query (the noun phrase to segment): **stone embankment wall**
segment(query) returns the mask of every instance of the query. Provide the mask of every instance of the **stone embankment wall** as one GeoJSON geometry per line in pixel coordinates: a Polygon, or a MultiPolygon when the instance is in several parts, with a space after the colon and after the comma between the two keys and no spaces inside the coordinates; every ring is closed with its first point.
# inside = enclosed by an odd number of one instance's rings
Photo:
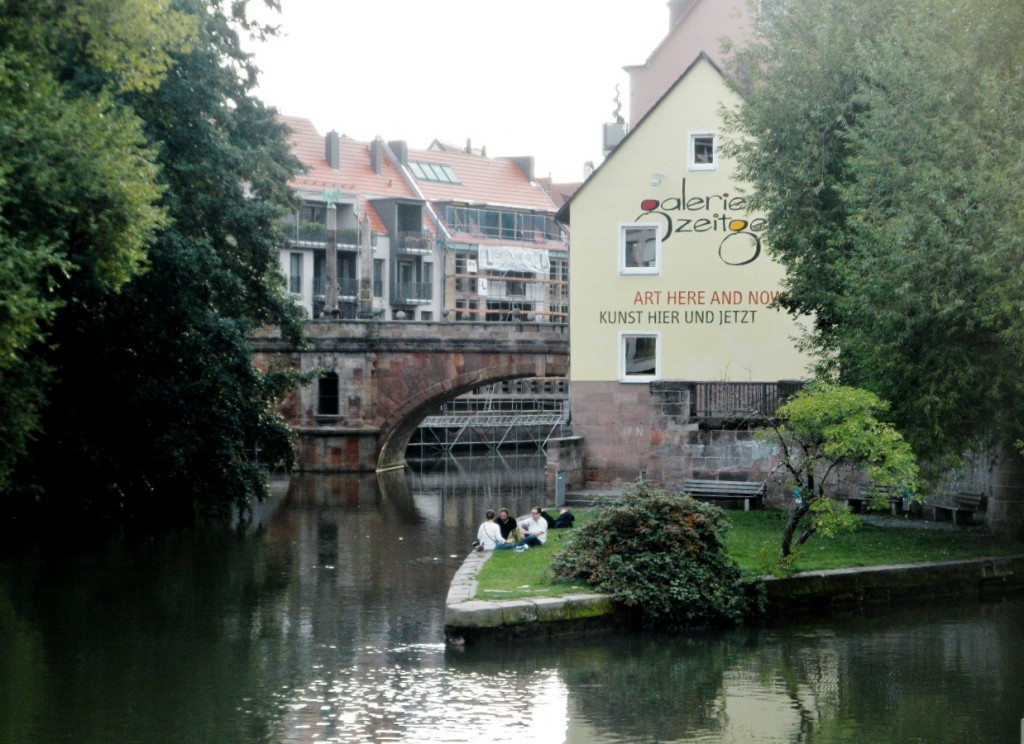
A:
{"type": "MultiPolygon", "coordinates": [[[[908,602],[939,601],[949,597],[983,598],[1024,591],[1024,554],[1020,556],[810,572],[786,578],[765,578],[763,582],[768,602],[768,616],[775,619],[810,612],[846,611],[908,602]]],[[[630,615],[615,605],[607,595],[583,594],[562,597],[496,601],[474,599],[476,592],[475,575],[489,553],[472,553],[457,574],[448,596],[445,618],[446,639],[453,644],[476,643],[490,638],[543,637],[612,631],[631,624],[630,615]]]]}
{"type": "MultiPolygon", "coordinates": [[[[669,491],[680,491],[684,480],[690,478],[729,481],[767,481],[765,504],[772,506],[789,506],[791,496],[784,473],[775,471],[779,461],[777,446],[769,439],[760,439],[754,431],[763,421],[734,416],[717,420],[692,416],[694,387],[688,382],[670,381],[631,385],[614,382],[573,382],[571,389],[573,430],[582,440],[582,472],[572,478],[583,480],[587,489],[599,491],[619,491],[640,478],[669,491]]],[[[976,518],[996,530],[1012,534],[1024,534],[1024,460],[1017,451],[967,452],[962,469],[950,473],[934,497],[940,502],[962,491],[986,496],[986,507],[976,518]]],[[[838,495],[856,495],[864,483],[864,473],[851,470],[839,473],[834,492],[838,495]]]]}

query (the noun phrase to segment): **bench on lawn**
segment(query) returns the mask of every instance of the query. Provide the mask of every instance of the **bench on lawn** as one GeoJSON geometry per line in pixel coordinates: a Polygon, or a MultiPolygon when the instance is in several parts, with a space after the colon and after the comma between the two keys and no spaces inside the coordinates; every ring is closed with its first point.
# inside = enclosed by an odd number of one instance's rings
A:
{"type": "Polygon", "coordinates": [[[926,503],[932,510],[932,516],[935,521],[939,521],[939,515],[948,513],[954,525],[971,524],[975,513],[987,511],[987,497],[981,494],[966,492],[958,492],[935,501],[930,500],[926,503]],[[966,518],[965,522],[962,518],[966,518]]]}
{"type": "Polygon", "coordinates": [[[892,515],[898,516],[902,507],[902,495],[903,489],[891,486],[875,486],[870,484],[865,486],[855,495],[845,497],[846,504],[854,513],[861,513],[875,498],[877,494],[888,498],[892,515]]]}
{"type": "Polygon", "coordinates": [[[694,498],[700,500],[715,501],[719,500],[728,501],[743,500],[744,511],[750,511],[752,503],[756,503],[763,498],[765,491],[765,482],[730,481],[699,479],[688,479],[683,482],[682,491],[694,498]]]}

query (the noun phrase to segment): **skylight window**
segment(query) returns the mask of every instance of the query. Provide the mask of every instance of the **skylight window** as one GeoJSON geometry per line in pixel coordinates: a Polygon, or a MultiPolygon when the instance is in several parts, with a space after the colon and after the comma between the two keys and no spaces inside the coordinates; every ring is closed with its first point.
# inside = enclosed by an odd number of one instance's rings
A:
{"type": "Polygon", "coordinates": [[[443,183],[462,184],[451,167],[445,164],[439,164],[420,161],[410,161],[409,165],[415,177],[420,180],[431,181],[443,183]]]}

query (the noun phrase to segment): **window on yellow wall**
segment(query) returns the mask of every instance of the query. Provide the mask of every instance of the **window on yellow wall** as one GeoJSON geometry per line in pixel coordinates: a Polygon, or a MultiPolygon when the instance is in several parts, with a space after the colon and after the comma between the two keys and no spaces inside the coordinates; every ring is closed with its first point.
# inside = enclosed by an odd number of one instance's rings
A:
{"type": "Polygon", "coordinates": [[[688,167],[690,171],[717,170],[717,133],[711,132],[691,132],[689,136],[688,159],[688,167]]]}
{"type": "Polygon", "coordinates": [[[657,225],[631,223],[620,225],[619,246],[619,268],[621,274],[660,274],[661,246],[660,232],[657,225]]]}
{"type": "Polygon", "coordinates": [[[656,333],[620,333],[620,381],[625,382],[649,382],[660,378],[660,334],[656,333]]]}

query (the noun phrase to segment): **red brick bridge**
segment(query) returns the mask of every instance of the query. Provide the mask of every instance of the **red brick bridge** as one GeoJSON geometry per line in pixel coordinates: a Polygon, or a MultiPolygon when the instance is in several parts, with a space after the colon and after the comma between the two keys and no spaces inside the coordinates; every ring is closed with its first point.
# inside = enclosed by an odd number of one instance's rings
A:
{"type": "Polygon", "coordinates": [[[488,383],[518,378],[568,375],[568,326],[545,323],[431,322],[317,320],[306,322],[306,346],[298,350],[283,340],[276,329],[265,329],[252,337],[255,363],[263,369],[288,367],[318,374],[318,379],[291,395],[282,405],[283,414],[298,434],[298,469],[309,471],[381,471],[402,467],[408,441],[424,417],[436,412],[442,403],[488,383]]]}

